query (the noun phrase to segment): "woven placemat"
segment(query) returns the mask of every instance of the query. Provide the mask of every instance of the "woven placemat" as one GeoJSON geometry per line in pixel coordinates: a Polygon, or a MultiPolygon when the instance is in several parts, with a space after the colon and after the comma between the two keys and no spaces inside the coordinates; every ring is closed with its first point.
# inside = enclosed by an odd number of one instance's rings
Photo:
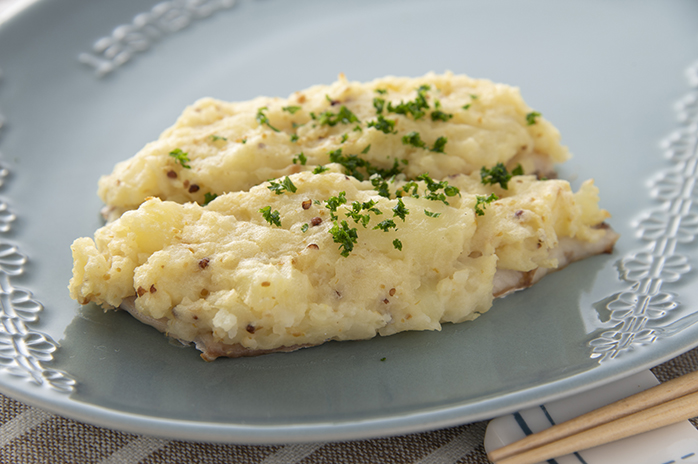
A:
{"type": "MultiPolygon", "coordinates": [[[[4,396],[0,395],[0,464],[72,463],[127,464],[188,464],[192,463],[219,464],[241,463],[258,464],[318,464],[341,463],[432,464],[488,464],[483,442],[487,421],[438,430],[395,437],[337,443],[294,444],[283,446],[258,446],[194,443],[130,434],[97,427],[50,414],[4,396]]],[[[698,347],[651,370],[660,381],[666,381],[698,369],[698,347]]]]}

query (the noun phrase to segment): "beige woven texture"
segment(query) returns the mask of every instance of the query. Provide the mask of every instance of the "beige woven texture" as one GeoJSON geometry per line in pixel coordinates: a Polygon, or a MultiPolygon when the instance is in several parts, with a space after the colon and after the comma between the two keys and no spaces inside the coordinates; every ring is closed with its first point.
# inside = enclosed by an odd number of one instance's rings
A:
{"type": "MultiPolygon", "coordinates": [[[[483,444],[487,421],[440,430],[396,437],[338,443],[295,444],[283,446],[254,446],[193,443],[134,435],[97,427],[56,416],[0,395],[0,464],[72,463],[127,464],[231,464],[318,464],[341,463],[432,464],[488,464],[483,444]]],[[[665,381],[698,369],[698,347],[651,370],[660,381],[665,381]]]]}

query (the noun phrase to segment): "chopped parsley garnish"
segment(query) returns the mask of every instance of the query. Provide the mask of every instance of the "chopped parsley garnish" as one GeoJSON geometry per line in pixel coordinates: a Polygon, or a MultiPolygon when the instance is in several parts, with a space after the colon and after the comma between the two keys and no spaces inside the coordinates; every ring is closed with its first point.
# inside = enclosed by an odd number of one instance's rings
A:
{"type": "Polygon", "coordinates": [[[182,151],[179,147],[169,153],[169,155],[175,159],[175,161],[179,163],[182,167],[187,169],[191,169],[191,166],[187,164],[190,160],[187,153],[182,151]]]}
{"type": "Polygon", "coordinates": [[[367,123],[367,127],[373,127],[381,131],[386,134],[394,134],[398,132],[394,129],[396,122],[395,120],[385,119],[380,113],[375,121],[370,121],[367,123]]]}
{"type": "Polygon", "coordinates": [[[295,114],[297,111],[301,110],[301,107],[299,106],[285,106],[287,107],[282,107],[282,111],[285,111],[291,114],[295,114]]]}
{"type": "Polygon", "coordinates": [[[409,195],[415,198],[419,198],[418,192],[419,184],[414,181],[409,181],[395,192],[398,197],[409,195]],[[412,189],[412,193],[409,192],[410,189],[412,189]]]}
{"type": "Polygon", "coordinates": [[[425,148],[426,146],[425,142],[421,138],[420,134],[416,131],[412,131],[402,137],[402,143],[406,145],[411,145],[420,148],[425,148]]]}
{"type": "Polygon", "coordinates": [[[508,190],[508,183],[512,176],[507,170],[504,164],[500,162],[490,169],[488,169],[483,166],[480,172],[482,185],[490,185],[499,184],[503,189],[508,190]]]}
{"type": "Polygon", "coordinates": [[[375,89],[374,91],[379,94],[386,94],[387,92],[387,90],[385,89],[375,89]]]}
{"type": "Polygon", "coordinates": [[[385,99],[377,97],[373,97],[373,105],[376,110],[376,114],[381,114],[383,111],[385,107],[385,103],[386,103],[385,99]]]}
{"type": "Polygon", "coordinates": [[[472,94],[470,95],[471,99],[475,100],[479,98],[478,95],[474,94],[472,94]]]}
{"type": "Polygon", "coordinates": [[[351,130],[357,132],[362,132],[363,130],[360,125],[357,125],[351,130]]]}
{"type": "Polygon", "coordinates": [[[370,177],[371,184],[376,190],[379,195],[386,198],[390,199],[390,194],[388,182],[384,179],[378,174],[375,174],[370,177]]]}
{"type": "Polygon", "coordinates": [[[519,164],[511,171],[512,176],[519,176],[524,175],[524,172],[522,167],[521,164],[519,164]]]}
{"type": "Polygon", "coordinates": [[[384,214],[379,209],[374,206],[377,204],[374,200],[370,200],[370,201],[362,203],[356,201],[352,203],[352,208],[346,210],[347,216],[354,220],[355,223],[361,223],[364,228],[367,226],[371,219],[370,214],[361,214],[361,211],[366,211],[369,213],[373,212],[374,214],[379,215],[384,214]]]}
{"type": "Polygon", "coordinates": [[[287,175],[281,182],[274,181],[270,181],[269,180],[270,184],[267,188],[275,193],[275,194],[280,195],[287,191],[294,193],[298,190],[287,175]]]}
{"type": "Polygon", "coordinates": [[[368,161],[354,154],[344,155],[341,148],[340,148],[329,153],[330,161],[342,165],[345,169],[345,173],[354,177],[363,182],[366,176],[358,170],[362,168],[365,170],[369,177],[375,174],[379,174],[383,178],[391,177],[400,173],[399,164],[398,160],[396,158],[392,168],[388,169],[379,168],[373,165],[368,161]]]}
{"type": "MultiPolygon", "coordinates": [[[[400,240],[396,238],[397,239],[394,239],[392,243],[395,249],[402,251],[403,246],[401,241],[400,240]]],[[[382,358],[381,361],[385,361],[386,358],[382,358]]]]}
{"type": "Polygon", "coordinates": [[[295,134],[291,134],[290,139],[291,142],[295,142],[298,141],[299,137],[298,135],[294,133],[295,134]]]}
{"type": "Polygon", "coordinates": [[[432,212],[425,209],[424,212],[426,216],[434,218],[438,218],[441,214],[441,213],[432,212]]]}
{"type": "Polygon", "coordinates": [[[355,223],[361,223],[364,228],[367,226],[370,221],[370,214],[360,214],[361,209],[361,205],[359,202],[355,202],[352,204],[353,208],[351,210],[347,209],[346,214],[349,218],[353,219],[355,223]]]}
{"type": "Polygon", "coordinates": [[[429,150],[431,151],[439,153],[444,153],[444,148],[447,142],[447,138],[442,136],[439,136],[435,141],[431,149],[429,150]]]}
{"type": "Polygon", "coordinates": [[[280,216],[279,211],[275,210],[272,213],[271,206],[266,206],[259,210],[263,217],[269,224],[274,225],[281,227],[280,216]]]}
{"type": "Polygon", "coordinates": [[[488,204],[494,201],[498,200],[498,196],[493,193],[486,197],[478,195],[476,195],[476,200],[477,198],[476,204],[474,208],[476,215],[481,216],[485,214],[484,210],[488,204]]]}
{"type": "Polygon", "coordinates": [[[368,162],[357,156],[359,155],[343,155],[341,147],[339,149],[329,152],[330,162],[340,164],[346,169],[346,173],[360,180],[364,180],[364,176],[358,169],[366,166],[368,162]]]}
{"type": "Polygon", "coordinates": [[[433,180],[425,173],[417,177],[417,179],[425,182],[428,192],[425,193],[424,198],[434,201],[440,201],[449,206],[449,204],[445,197],[452,197],[461,194],[458,188],[454,186],[448,185],[448,181],[442,181],[438,182],[433,180]],[[438,190],[444,190],[441,192],[438,190]]]}
{"type": "Polygon", "coordinates": [[[217,135],[213,134],[215,135],[211,135],[212,142],[213,141],[218,141],[220,140],[227,141],[227,138],[222,136],[217,135]]]}
{"type": "Polygon", "coordinates": [[[357,229],[355,228],[350,228],[347,222],[343,220],[340,224],[335,221],[333,226],[329,231],[333,238],[334,243],[340,244],[338,248],[342,250],[340,254],[345,257],[347,257],[353,249],[358,240],[357,229]]]}
{"type": "Polygon", "coordinates": [[[293,164],[295,164],[306,165],[307,159],[303,152],[302,152],[292,159],[293,164]]]}
{"type": "Polygon", "coordinates": [[[389,169],[385,169],[376,167],[367,162],[367,167],[366,167],[369,177],[377,174],[384,178],[391,178],[401,173],[400,164],[397,158],[394,158],[393,166],[389,169]]]}
{"type": "Polygon", "coordinates": [[[266,106],[258,109],[256,116],[256,121],[261,125],[266,125],[271,129],[276,132],[279,132],[279,129],[276,128],[271,125],[268,118],[264,113],[268,108],[266,106]]]}
{"type": "Polygon", "coordinates": [[[345,143],[348,139],[348,134],[346,133],[344,133],[341,138],[340,142],[341,144],[345,143]]]}
{"type": "Polygon", "coordinates": [[[378,203],[374,200],[370,200],[367,202],[365,202],[361,204],[363,210],[369,211],[375,213],[373,214],[379,215],[383,214],[381,210],[374,206],[378,203]]]}
{"type": "Polygon", "coordinates": [[[374,230],[379,229],[385,231],[383,232],[388,232],[391,228],[395,228],[397,227],[395,223],[392,219],[387,219],[383,221],[382,221],[372,229],[374,230]]]}
{"type": "Polygon", "coordinates": [[[361,152],[361,154],[367,154],[369,151],[371,147],[371,145],[370,144],[366,146],[361,152]]]}
{"type": "Polygon", "coordinates": [[[471,106],[470,102],[469,104],[464,105],[463,104],[462,109],[467,110],[471,107],[471,106]]]}
{"type": "Polygon", "coordinates": [[[204,201],[203,205],[205,206],[215,199],[218,195],[214,193],[208,192],[207,191],[204,195],[204,201]]]}
{"type": "Polygon", "coordinates": [[[432,121],[442,121],[446,122],[454,116],[452,114],[446,113],[440,110],[434,110],[436,111],[432,111],[431,116],[432,121]]]}
{"type": "Polygon", "coordinates": [[[330,210],[330,216],[333,220],[337,219],[336,213],[339,206],[346,204],[346,192],[342,191],[336,196],[331,197],[324,203],[326,203],[325,207],[330,210]]]}
{"type": "Polygon", "coordinates": [[[398,198],[398,202],[396,206],[392,208],[392,209],[394,213],[394,217],[399,217],[404,223],[406,215],[409,214],[409,211],[404,204],[401,198],[398,198]]]}
{"type": "Polygon", "coordinates": [[[244,137],[241,141],[242,144],[246,144],[247,140],[246,136],[245,139],[244,137]]]}
{"type": "Polygon", "coordinates": [[[308,223],[304,223],[301,227],[301,231],[304,233],[307,232],[308,228],[309,228],[309,224],[308,223]]]}
{"type": "Polygon", "coordinates": [[[315,117],[320,125],[325,125],[334,126],[340,123],[347,124],[359,122],[359,120],[346,106],[342,105],[338,113],[334,113],[328,110],[322,113],[318,117],[312,114],[310,115],[315,117]]]}
{"type": "Polygon", "coordinates": [[[317,165],[312,172],[314,174],[320,174],[330,170],[331,169],[322,165],[317,165]]]}
{"type": "Polygon", "coordinates": [[[417,90],[417,96],[414,101],[409,101],[405,103],[401,101],[400,103],[394,106],[391,102],[388,102],[386,111],[407,116],[411,114],[415,120],[416,120],[422,117],[426,114],[423,110],[428,109],[429,105],[426,99],[426,92],[431,88],[427,85],[422,85],[417,90]]]}
{"type": "Polygon", "coordinates": [[[526,115],[526,119],[527,125],[531,125],[536,124],[537,120],[537,118],[541,116],[541,113],[537,112],[533,111],[535,112],[531,112],[526,115]]]}

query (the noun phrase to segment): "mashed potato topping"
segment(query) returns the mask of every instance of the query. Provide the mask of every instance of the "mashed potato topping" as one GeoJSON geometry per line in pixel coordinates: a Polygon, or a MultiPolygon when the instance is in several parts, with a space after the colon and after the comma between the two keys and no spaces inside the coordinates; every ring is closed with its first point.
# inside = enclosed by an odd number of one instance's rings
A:
{"type": "Polygon", "coordinates": [[[342,75],[336,83],[296,92],[286,99],[262,97],[237,104],[205,98],[185,110],[174,126],[98,182],[108,223],[91,238],[78,238],[72,246],[74,265],[69,294],[80,303],[125,309],[140,320],[180,340],[195,343],[207,361],[220,356],[246,356],[321,344],[329,340],[357,340],[409,330],[439,330],[442,323],[472,320],[490,308],[494,298],[531,285],[548,272],[576,260],[611,250],[618,236],[603,223],[609,214],[598,206],[597,188],[587,180],[575,194],[565,180],[544,180],[555,176],[554,165],[570,157],[555,128],[524,103],[517,88],[462,76],[429,74],[419,78],[386,77],[366,83],[348,82],[342,75]]]}
{"type": "Polygon", "coordinates": [[[80,238],[73,243],[74,276],[70,283],[71,296],[83,304],[94,302],[106,308],[118,307],[134,297],[136,312],[160,323],[165,332],[187,342],[207,337],[220,345],[237,345],[250,350],[274,350],[280,347],[315,345],[331,340],[364,339],[406,330],[439,330],[442,323],[472,320],[492,306],[494,272],[503,269],[525,272],[540,268],[555,268],[558,263],[551,253],[563,237],[592,243],[605,233],[597,227],[609,214],[598,208],[597,190],[589,180],[574,194],[566,181],[557,180],[540,181],[529,175],[513,176],[506,187],[483,184],[479,173],[453,176],[440,183],[424,176],[421,181],[391,180],[381,193],[370,179],[362,181],[335,171],[341,168],[333,164],[330,171],[319,174],[304,171],[254,187],[248,191],[223,194],[204,206],[192,202],[183,204],[152,198],[97,231],[94,238],[80,238]]]}
{"type": "Polygon", "coordinates": [[[112,174],[100,178],[98,193],[108,207],[109,218],[114,219],[127,210],[137,208],[148,196],[182,203],[193,201],[203,203],[208,195],[246,190],[267,180],[314,169],[337,158],[360,155],[375,168],[389,170],[397,165],[410,180],[427,171],[435,179],[443,179],[450,175],[467,174],[502,163],[511,170],[520,163],[526,173],[551,171],[553,163],[565,161],[569,155],[554,127],[525,104],[517,88],[449,73],[443,75],[429,74],[419,78],[386,77],[366,83],[350,82],[343,76],[330,86],[315,86],[283,98],[260,97],[246,102],[230,103],[206,97],[185,110],[176,123],[132,158],[117,164],[112,174]]]}

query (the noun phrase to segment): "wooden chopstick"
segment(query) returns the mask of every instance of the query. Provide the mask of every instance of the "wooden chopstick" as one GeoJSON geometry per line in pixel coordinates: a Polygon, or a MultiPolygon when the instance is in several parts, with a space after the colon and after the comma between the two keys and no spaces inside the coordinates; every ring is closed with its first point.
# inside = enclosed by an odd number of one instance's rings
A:
{"type": "Polygon", "coordinates": [[[687,419],[698,415],[698,371],[677,378],[547,429],[489,453],[488,458],[496,464],[531,464],[614,441],[687,419]]]}

